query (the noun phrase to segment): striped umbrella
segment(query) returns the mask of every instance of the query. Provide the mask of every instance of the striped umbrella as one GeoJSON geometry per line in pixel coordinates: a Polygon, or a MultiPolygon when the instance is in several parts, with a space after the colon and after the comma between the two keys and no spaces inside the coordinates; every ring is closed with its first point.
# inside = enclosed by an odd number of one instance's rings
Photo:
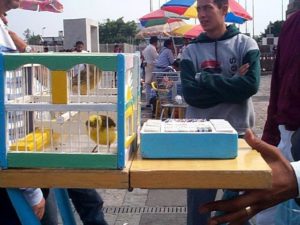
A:
{"type": "Polygon", "coordinates": [[[183,26],[187,24],[186,23],[182,21],[176,21],[168,23],[165,24],[152,26],[141,29],[135,37],[138,39],[142,39],[147,38],[153,36],[168,37],[172,36],[172,31],[175,29],[183,26]]]}
{"type": "MultiPolygon", "coordinates": [[[[196,0],[170,0],[161,7],[163,10],[175,13],[179,15],[185,16],[191,18],[197,18],[197,4],[196,0]]],[[[248,13],[239,3],[234,0],[229,0],[229,10],[225,18],[225,22],[228,22],[241,24],[248,20],[251,20],[252,18],[248,13]]]]}
{"type": "Polygon", "coordinates": [[[197,25],[186,24],[182,26],[177,28],[172,31],[172,34],[176,36],[182,36],[186,38],[195,38],[197,37],[204,31],[201,25],[197,25]]]}
{"type": "Polygon", "coordinates": [[[141,23],[142,26],[147,27],[158,25],[175,22],[176,21],[181,21],[181,19],[188,19],[187,17],[163,10],[159,9],[145,15],[139,19],[141,23]]]}

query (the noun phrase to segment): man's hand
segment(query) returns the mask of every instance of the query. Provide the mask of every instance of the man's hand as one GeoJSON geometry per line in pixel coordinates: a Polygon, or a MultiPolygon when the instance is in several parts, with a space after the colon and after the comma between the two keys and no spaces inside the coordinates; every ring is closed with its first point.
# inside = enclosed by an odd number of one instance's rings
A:
{"type": "Polygon", "coordinates": [[[245,135],[245,139],[252,148],[258,151],[271,168],[272,170],[272,188],[260,190],[248,190],[242,195],[232,200],[218,201],[206,204],[200,208],[200,212],[222,211],[226,214],[209,220],[208,224],[213,225],[228,223],[231,225],[241,225],[259,212],[291,198],[295,198],[297,196],[298,192],[297,182],[295,174],[290,164],[281,153],[279,149],[266,143],[254,136],[252,132],[248,130],[245,135]]]}
{"type": "Polygon", "coordinates": [[[238,74],[242,76],[246,74],[248,71],[250,65],[248,64],[250,63],[245,63],[247,64],[243,64],[240,68],[239,67],[238,74]]]}
{"type": "Polygon", "coordinates": [[[42,200],[36,205],[32,206],[32,208],[36,216],[41,220],[44,214],[45,210],[45,200],[43,197],[42,200]]]}

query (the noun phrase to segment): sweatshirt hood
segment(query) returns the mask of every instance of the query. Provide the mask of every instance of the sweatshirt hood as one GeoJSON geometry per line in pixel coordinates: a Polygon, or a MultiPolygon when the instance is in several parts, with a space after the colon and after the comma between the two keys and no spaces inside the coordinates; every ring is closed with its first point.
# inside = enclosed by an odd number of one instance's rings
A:
{"type": "Polygon", "coordinates": [[[207,43],[229,39],[239,34],[239,29],[232,25],[230,25],[226,27],[226,31],[223,36],[216,40],[217,39],[212,39],[207,36],[206,32],[201,33],[197,38],[192,41],[192,43],[207,43]]]}

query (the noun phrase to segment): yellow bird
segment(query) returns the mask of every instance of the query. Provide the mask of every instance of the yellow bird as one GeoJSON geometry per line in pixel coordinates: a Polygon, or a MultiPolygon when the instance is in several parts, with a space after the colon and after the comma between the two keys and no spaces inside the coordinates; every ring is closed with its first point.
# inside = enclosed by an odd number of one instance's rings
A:
{"type": "Polygon", "coordinates": [[[86,122],[86,126],[89,137],[97,144],[103,145],[107,145],[108,144],[109,146],[116,141],[117,134],[116,131],[116,125],[114,121],[109,117],[104,115],[91,115],[87,121],[86,122]]]}

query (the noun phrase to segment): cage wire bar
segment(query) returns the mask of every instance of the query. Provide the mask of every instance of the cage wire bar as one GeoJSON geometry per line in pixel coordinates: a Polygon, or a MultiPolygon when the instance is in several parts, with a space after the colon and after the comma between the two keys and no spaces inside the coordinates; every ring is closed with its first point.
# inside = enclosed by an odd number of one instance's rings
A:
{"type": "Polygon", "coordinates": [[[0,168],[16,167],[31,168],[90,168],[115,169],[124,167],[131,151],[136,150],[137,140],[137,132],[140,125],[140,110],[138,105],[140,100],[139,75],[139,56],[135,54],[1,54],[0,59],[0,72],[1,76],[0,85],[1,90],[0,101],[0,119],[2,123],[0,142],[1,147],[0,154],[0,168]]]}

